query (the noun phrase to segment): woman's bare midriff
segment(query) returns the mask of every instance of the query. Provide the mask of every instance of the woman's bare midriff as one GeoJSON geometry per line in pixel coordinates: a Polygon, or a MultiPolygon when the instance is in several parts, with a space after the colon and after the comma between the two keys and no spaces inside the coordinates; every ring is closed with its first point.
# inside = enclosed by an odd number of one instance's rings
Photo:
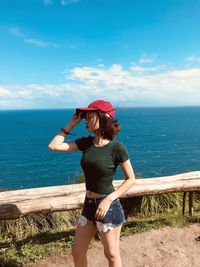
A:
{"type": "Polygon", "coordinates": [[[100,194],[92,192],[93,191],[87,190],[86,189],[86,194],[88,198],[100,198],[106,196],[101,194],[100,194]]]}

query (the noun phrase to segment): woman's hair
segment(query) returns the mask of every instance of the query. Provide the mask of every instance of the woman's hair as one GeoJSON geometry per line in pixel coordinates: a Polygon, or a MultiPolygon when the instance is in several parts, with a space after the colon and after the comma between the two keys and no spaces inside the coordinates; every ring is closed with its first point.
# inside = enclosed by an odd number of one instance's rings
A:
{"type": "Polygon", "coordinates": [[[98,134],[99,133],[100,137],[101,136],[105,139],[113,140],[119,133],[120,131],[120,126],[117,119],[114,119],[110,116],[104,112],[100,111],[96,111],[99,117],[99,122],[100,126],[98,134]]]}

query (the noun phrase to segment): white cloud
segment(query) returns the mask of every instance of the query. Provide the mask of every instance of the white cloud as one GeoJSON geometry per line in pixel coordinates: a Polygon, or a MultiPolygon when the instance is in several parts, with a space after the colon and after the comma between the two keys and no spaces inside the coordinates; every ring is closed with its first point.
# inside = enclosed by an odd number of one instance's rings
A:
{"type": "Polygon", "coordinates": [[[171,72],[171,76],[174,77],[185,79],[190,78],[188,79],[193,79],[197,78],[197,80],[200,76],[200,69],[198,68],[191,68],[193,69],[189,69],[177,71],[173,71],[171,72]]]}
{"type": "Polygon", "coordinates": [[[171,70],[157,66],[150,68],[146,68],[139,69],[139,67],[131,65],[129,69],[124,69],[120,64],[114,64],[109,67],[102,66],[92,67],[86,66],[73,68],[65,71],[66,79],[66,83],[62,84],[38,84],[16,85],[0,87],[0,96],[3,96],[3,100],[8,100],[3,104],[8,106],[9,100],[13,108],[13,103],[17,103],[17,105],[29,108],[33,106],[53,108],[58,107],[75,107],[79,105],[86,105],[90,102],[96,99],[107,99],[115,105],[124,106],[170,106],[193,105],[200,105],[200,68],[188,68],[180,70],[176,69],[171,70]],[[150,70],[155,67],[155,70],[150,70]]]}
{"type": "Polygon", "coordinates": [[[162,69],[166,68],[166,65],[159,65],[147,68],[142,67],[138,66],[137,66],[132,63],[132,66],[130,68],[131,71],[140,73],[147,72],[155,72],[160,70],[164,70],[162,69]]]}
{"type": "Polygon", "coordinates": [[[65,6],[66,5],[74,3],[77,3],[81,0],[61,0],[61,5],[65,6]]]}
{"type": "Polygon", "coordinates": [[[25,99],[34,99],[34,96],[32,91],[28,90],[25,90],[17,92],[17,97],[21,97],[25,99]]]}
{"type": "Polygon", "coordinates": [[[107,69],[86,67],[76,68],[67,73],[70,73],[65,77],[69,80],[73,80],[84,85],[87,89],[88,93],[93,90],[93,94],[95,98],[99,97],[112,98],[112,100],[120,102],[120,98],[126,99],[126,104],[131,105],[166,105],[200,105],[200,69],[196,68],[197,69],[173,70],[174,71],[169,70],[161,71],[159,66],[153,67],[149,69],[133,66],[131,71],[123,70],[122,65],[113,65],[107,69]],[[145,73],[148,70],[154,71],[150,73],[145,73]],[[141,73],[137,73],[139,70],[141,73]]]}
{"type": "Polygon", "coordinates": [[[43,0],[45,6],[53,4],[53,1],[51,0],[43,0]]]}
{"type": "MultiPolygon", "coordinates": [[[[60,0],[60,4],[63,6],[74,3],[77,3],[81,0],[60,0]]],[[[45,6],[52,5],[53,4],[53,0],[43,0],[45,6]]]]}
{"type": "Polygon", "coordinates": [[[147,57],[146,54],[143,54],[139,60],[140,65],[141,64],[148,63],[153,63],[155,59],[156,56],[154,55],[147,57]]]}
{"type": "Polygon", "coordinates": [[[14,35],[21,37],[25,36],[24,35],[23,32],[22,34],[18,27],[11,27],[10,29],[9,27],[9,32],[14,35]]]}
{"type": "Polygon", "coordinates": [[[77,43],[69,45],[66,45],[67,48],[71,48],[72,49],[82,46],[86,45],[85,44],[84,42],[77,42],[77,43]]]}
{"type": "Polygon", "coordinates": [[[154,61],[152,59],[144,58],[140,58],[139,61],[140,64],[147,63],[151,63],[154,61]]]}
{"type": "Polygon", "coordinates": [[[63,46],[61,47],[73,48],[77,48],[77,47],[85,45],[83,42],[78,42],[74,44],[69,45],[60,44],[53,42],[48,42],[40,40],[34,38],[30,38],[28,37],[23,33],[21,31],[18,27],[12,27],[7,30],[12,34],[16,36],[21,37],[22,40],[26,43],[31,44],[37,47],[43,47],[41,48],[47,47],[51,47],[55,48],[59,47],[63,46]]]}
{"type": "Polygon", "coordinates": [[[60,46],[58,44],[46,42],[35,39],[24,39],[25,42],[28,43],[32,44],[38,47],[45,47],[50,46],[52,47],[56,47],[60,46]]]}
{"type": "Polygon", "coordinates": [[[199,63],[200,61],[200,57],[194,55],[189,57],[185,60],[192,62],[195,62],[199,63]]]}
{"type": "Polygon", "coordinates": [[[103,61],[103,59],[101,58],[97,58],[97,62],[102,63],[103,61]]]}
{"type": "Polygon", "coordinates": [[[11,96],[11,92],[7,90],[0,86],[0,97],[7,97],[11,96]]]}
{"type": "Polygon", "coordinates": [[[55,97],[59,97],[61,96],[60,91],[62,92],[62,87],[59,85],[51,85],[47,84],[43,85],[31,84],[33,85],[29,85],[27,86],[31,89],[35,89],[33,90],[42,92],[39,94],[44,94],[50,96],[51,98],[51,96],[55,97]]]}

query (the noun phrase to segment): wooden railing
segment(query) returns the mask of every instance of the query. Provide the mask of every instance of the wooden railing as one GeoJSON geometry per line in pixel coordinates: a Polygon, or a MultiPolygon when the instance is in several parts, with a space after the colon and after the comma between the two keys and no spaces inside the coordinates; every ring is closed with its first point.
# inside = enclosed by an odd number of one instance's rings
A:
{"type": "MultiPolygon", "coordinates": [[[[63,211],[82,208],[85,195],[85,184],[75,184],[73,185],[56,186],[10,191],[0,192],[0,219],[16,219],[31,214],[52,212],[57,211],[63,211]]],[[[189,192],[189,211],[192,215],[193,205],[193,191],[200,190],[200,171],[196,171],[183,174],[154,178],[137,179],[134,185],[123,197],[124,198],[135,196],[140,196],[160,194],[174,192],[185,192],[183,198],[183,214],[185,211],[185,202],[186,192],[189,192]]],[[[124,180],[117,180],[113,184],[116,189],[124,180]]]]}

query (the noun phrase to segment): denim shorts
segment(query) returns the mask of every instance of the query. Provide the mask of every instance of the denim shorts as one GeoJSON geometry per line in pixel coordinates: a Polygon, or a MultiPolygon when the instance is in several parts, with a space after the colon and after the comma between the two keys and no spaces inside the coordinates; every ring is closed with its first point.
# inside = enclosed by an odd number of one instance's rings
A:
{"type": "Polygon", "coordinates": [[[95,219],[95,214],[99,204],[105,197],[101,198],[88,198],[87,195],[84,202],[84,206],[78,223],[82,226],[83,226],[87,223],[87,219],[88,220],[92,221],[94,225],[96,225],[98,230],[101,231],[105,232],[108,230],[112,230],[113,228],[118,226],[126,222],[123,209],[121,205],[119,198],[112,202],[104,218],[100,220],[95,219]]]}

